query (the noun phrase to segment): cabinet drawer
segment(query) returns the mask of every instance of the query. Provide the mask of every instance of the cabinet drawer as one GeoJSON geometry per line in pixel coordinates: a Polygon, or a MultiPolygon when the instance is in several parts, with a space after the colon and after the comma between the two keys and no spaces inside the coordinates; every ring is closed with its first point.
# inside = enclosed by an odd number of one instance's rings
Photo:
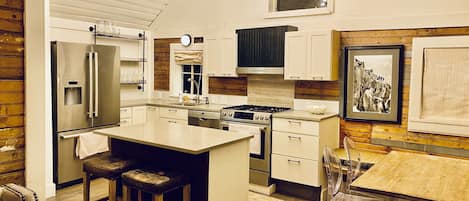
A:
{"type": "Polygon", "coordinates": [[[275,131],[273,132],[272,147],[272,153],[303,158],[308,159],[314,160],[318,160],[319,156],[319,138],[315,136],[300,135],[275,131]]]}
{"type": "Polygon", "coordinates": [[[272,177],[278,179],[287,181],[306,185],[319,187],[320,185],[318,174],[318,162],[313,160],[309,160],[292,157],[288,157],[275,154],[272,154],[272,177]]]}
{"type": "Polygon", "coordinates": [[[120,108],[120,118],[131,118],[132,116],[132,108],[130,107],[126,107],[128,108],[120,108]]]}
{"type": "Polygon", "coordinates": [[[123,126],[128,126],[132,125],[132,121],[131,118],[121,118],[120,123],[121,128],[123,126]]]}
{"type": "Polygon", "coordinates": [[[188,125],[188,121],[184,120],[176,119],[164,118],[160,118],[159,121],[163,123],[176,124],[188,125]]]}
{"type": "Polygon", "coordinates": [[[274,118],[273,121],[273,130],[276,131],[281,131],[293,133],[297,133],[301,134],[318,136],[319,134],[319,123],[310,121],[295,120],[278,118],[274,118]]]}
{"type": "Polygon", "coordinates": [[[165,107],[161,108],[160,109],[160,117],[164,118],[168,118],[173,119],[183,120],[187,121],[188,119],[188,110],[186,109],[168,108],[163,108],[165,107]]]}

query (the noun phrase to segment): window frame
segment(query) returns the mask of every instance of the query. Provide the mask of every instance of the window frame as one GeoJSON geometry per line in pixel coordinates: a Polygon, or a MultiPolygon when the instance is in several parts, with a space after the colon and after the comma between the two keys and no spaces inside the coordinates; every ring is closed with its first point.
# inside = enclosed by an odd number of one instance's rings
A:
{"type": "Polygon", "coordinates": [[[195,79],[195,76],[198,75],[199,77],[199,84],[202,85],[202,89],[198,89],[200,90],[199,93],[201,96],[203,93],[203,88],[205,84],[203,84],[203,77],[204,79],[203,72],[203,65],[201,64],[184,64],[179,66],[181,66],[181,68],[184,68],[186,66],[190,66],[191,70],[191,72],[184,72],[184,70],[181,70],[181,86],[182,92],[180,92],[184,95],[196,95],[195,84],[191,83],[190,91],[189,93],[185,93],[184,90],[184,85],[183,83],[185,82],[184,77],[184,75],[190,75],[191,80],[192,79],[195,79]],[[198,73],[195,72],[195,66],[200,66],[200,72],[198,73]]]}
{"type": "Polygon", "coordinates": [[[304,16],[317,15],[321,15],[332,14],[333,12],[334,4],[334,0],[327,0],[327,6],[323,8],[315,8],[303,9],[284,11],[276,11],[277,1],[278,0],[265,0],[266,4],[265,9],[266,7],[266,12],[265,17],[266,19],[271,18],[276,18],[293,17],[304,16]]]}
{"type": "MultiPolygon", "coordinates": [[[[175,57],[175,53],[178,51],[204,51],[204,44],[192,44],[191,46],[187,47],[182,46],[180,43],[171,43],[170,46],[170,80],[170,89],[169,91],[170,97],[177,97],[181,94],[183,94],[182,81],[182,65],[176,64],[175,57]]],[[[208,95],[208,76],[202,76],[202,92],[201,96],[208,95]]],[[[195,94],[185,94],[192,98],[196,96],[195,94]]],[[[203,72],[203,61],[201,65],[203,72]]],[[[199,65],[198,63],[194,65],[199,65]]],[[[189,64],[192,65],[194,64],[189,64]]]]}
{"type": "Polygon", "coordinates": [[[408,126],[408,131],[413,132],[447,135],[452,136],[469,137],[467,131],[469,128],[469,121],[462,119],[459,121],[444,119],[426,119],[422,117],[422,106],[424,66],[424,52],[426,48],[469,48],[469,36],[438,36],[436,37],[427,37],[415,38],[413,39],[412,54],[412,69],[410,77],[408,126]]]}

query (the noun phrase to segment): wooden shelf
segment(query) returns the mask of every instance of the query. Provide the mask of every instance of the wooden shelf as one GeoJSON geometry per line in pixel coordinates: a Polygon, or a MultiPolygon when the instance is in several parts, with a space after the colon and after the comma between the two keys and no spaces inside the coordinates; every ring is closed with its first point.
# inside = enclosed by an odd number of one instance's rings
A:
{"type": "Polygon", "coordinates": [[[125,57],[121,57],[120,60],[122,62],[148,62],[148,60],[143,58],[135,58],[125,57]]]}
{"type": "Polygon", "coordinates": [[[121,34],[118,36],[110,35],[108,34],[96,33],[96,37],[99,38],[113,39],[117,39],[122,40],[122,39],[127,40],[146,40],[146,37],[141,36],[143,37],[132,35],[125,35],[121,34]]]}
{"type": "Polygon", "coordinates": [[[136,81],[132,81],[122,82],[119,84],[123,85],[131,85],[142,84],[146,84],[146,80],[134,80],[136,81]]]}

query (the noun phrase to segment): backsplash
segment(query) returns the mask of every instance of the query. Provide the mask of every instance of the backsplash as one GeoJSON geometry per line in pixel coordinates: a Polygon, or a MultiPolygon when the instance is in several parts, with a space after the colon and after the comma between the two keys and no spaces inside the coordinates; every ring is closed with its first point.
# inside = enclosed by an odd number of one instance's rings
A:
{"type": "Polygon", "coordinates": [[[284,80],[283,75],[249,75],[248,78],[248,103],[250,104],[271,106],[286,107],[293,108],[294,104],[295,88],[295,82],[293,81],[284,80]]]}

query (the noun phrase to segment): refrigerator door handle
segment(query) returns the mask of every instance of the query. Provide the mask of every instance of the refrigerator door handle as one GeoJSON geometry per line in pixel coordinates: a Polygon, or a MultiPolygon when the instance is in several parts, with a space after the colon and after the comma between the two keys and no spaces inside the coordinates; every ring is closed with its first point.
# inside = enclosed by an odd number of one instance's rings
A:
{"type": "Polygon", "coordinates": [[[88,116],[91,120],[93,117],[93,81],[93,52],[88,52],[89,62],[89,99],[88,112],[88,116]]]}
{"type": "Polygon", "coordinates": [[[99,73],[98,71],[99,67],[98,52],[94,52],[95,70],[95,91],[94,98],[95,96],[95,101],[94,110],[95,108],[94,116],[97,117],[99,116],[98,110],[99,96],[99,73]]]}

